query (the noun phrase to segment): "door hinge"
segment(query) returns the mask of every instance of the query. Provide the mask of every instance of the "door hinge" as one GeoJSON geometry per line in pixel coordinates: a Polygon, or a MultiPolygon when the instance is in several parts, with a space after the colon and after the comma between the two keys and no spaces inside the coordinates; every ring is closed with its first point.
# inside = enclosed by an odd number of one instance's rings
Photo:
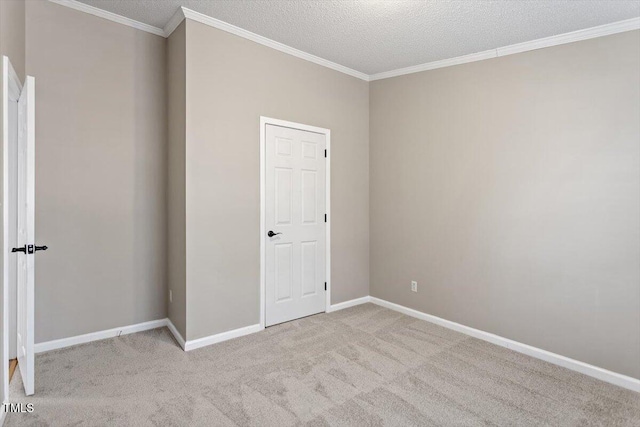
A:
{"type": "Polygon", "coordinates": [[[327,158],[327,151],[325,148],[324,153],[324,157],[327,158]]]}
{"type": "Polygon", "coordinates": [[[326,224],[327,220],[327,214],[325,214],[324,217],[324,221],[326,224]]]}
{"type": "Polygon", "coordinates": [[[327,289],[327,282],[325,282],[325,292],[327,289]]]}

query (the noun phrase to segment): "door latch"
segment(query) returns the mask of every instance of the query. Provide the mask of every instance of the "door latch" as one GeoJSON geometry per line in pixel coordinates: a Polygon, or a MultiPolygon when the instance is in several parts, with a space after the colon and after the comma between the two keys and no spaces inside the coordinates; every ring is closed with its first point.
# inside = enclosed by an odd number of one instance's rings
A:
{"type": "Polygon", "coordinates": [[[24,247],[22,247],[12,248],[11,252],[14,253],[18,252],[22,252],[26,254],[33,254],[37,251],[45,251],[49,248],[46,245],[42,246],[28,245],[24,245],[24,247]]]}

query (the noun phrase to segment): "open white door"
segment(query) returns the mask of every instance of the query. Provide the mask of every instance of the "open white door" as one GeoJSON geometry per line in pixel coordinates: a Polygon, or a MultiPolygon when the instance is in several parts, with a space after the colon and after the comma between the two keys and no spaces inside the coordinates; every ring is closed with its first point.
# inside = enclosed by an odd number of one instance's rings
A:
{"type": "Polygon", "coordinates": [[[17,208],[17,223],[18,227],[17,240],[18,247],[12,249],[18,258],[17,279],[17,349],[18,365],[22,378],[26,395],[32,395],[34,391],[34,317],[35,245],[35,79],[28,75],[18,102],[18,127],[17,208]]]}
{"type": "Polygon", "coordinates": [[[16,247],[17,224],[16,211],[17,189],[16,182],[17,176],[18,102],[22,89],[22,85],[7,56],[2,56],[2,117],[0,126],[2,137],[2,189],[3,245],[2,262],[4,266],[1,277],[2,283],[2,362],[0,370],[2,378],[2,390],[0,401],[4,402],[8,401],[9,385],[9,355],[16,356],[15,347],[16,328],[15,323],[16,304],[15,297],[16,268],[17,264],[15,255],[10,253],[10,248],[16,247]],[[13,345],[14,353],[9,351],[13,345]]]}

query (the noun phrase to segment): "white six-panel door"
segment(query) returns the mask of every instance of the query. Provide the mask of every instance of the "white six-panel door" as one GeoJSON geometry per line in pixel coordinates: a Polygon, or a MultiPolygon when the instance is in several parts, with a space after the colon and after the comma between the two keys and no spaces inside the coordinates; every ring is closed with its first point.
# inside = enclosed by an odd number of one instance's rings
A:
{"type": "Polygon", "coordinates": [[[326,173],[325,151],[326,147],[326,135],[317,133],[267,124],[265,141],[266,181],[265,195],[266,199],[265,232],[279,233],[271,237],[265,236],[266,327],[325,311],[326,219],[325,215],[326,173]]]}
{"type": "Polygon", "coordinates": [[[17,347],[18,367],[22,377],[26,395],[34,394],[34,324],[35,236],[35,81],[33,77],[28,76],[18,102],[18,155],[17,178],[17,243],[19,248],[25,248],[25,252],[17,252],[18,261],[17,276],[17,347]]]}

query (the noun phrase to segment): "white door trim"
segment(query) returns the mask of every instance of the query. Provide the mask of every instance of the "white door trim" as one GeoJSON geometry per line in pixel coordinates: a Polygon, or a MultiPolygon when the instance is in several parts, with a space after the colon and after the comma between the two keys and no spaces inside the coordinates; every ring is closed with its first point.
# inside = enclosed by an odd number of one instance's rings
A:
{"type": "Polygon", "coordinates": [[[326,225],[326,264],[325,262],[327,288],[326,293],[325,312],[329,312],[331,305],[331,248],[330,241],[331,229],[330,190],[330,163],[331,153],[330,144],[331,138],[329,129],[306,125],[262,116],[260,118],[260,328],[264,330],[266,323],[266,216],[266,125],[273,125],[311,132],[322,134],[326,136],[326,148],[327,152],[326,163],[326,193],[325,191],[327,220],[326,225]]]}
{"type": "MultiPolygon", "coordinates": [[[[5,266],[2,276],[3,314],[3,340],[2,365],[4,383],[2,385],[3,399],[8,402],[9,388],[9,372],[8,368],[9,360],[9,277],[8,269],[10,253],[9,248],[9,165],[9,113],[8,108],[2,109],[3,169],[3,194],[2,198],[3,220],[3,265],[5,266]]],[[[8,107],[9,102],[17,102],[20,96],[22,89],[22,85],[8,57],[3,55],[2,60],[2,71],[4,76],[8,76],[8,80],[2,82],[3,86],[3,106],[8,107]]],[[[17,122],[13,125],[18,126],[17,122]]]]}

